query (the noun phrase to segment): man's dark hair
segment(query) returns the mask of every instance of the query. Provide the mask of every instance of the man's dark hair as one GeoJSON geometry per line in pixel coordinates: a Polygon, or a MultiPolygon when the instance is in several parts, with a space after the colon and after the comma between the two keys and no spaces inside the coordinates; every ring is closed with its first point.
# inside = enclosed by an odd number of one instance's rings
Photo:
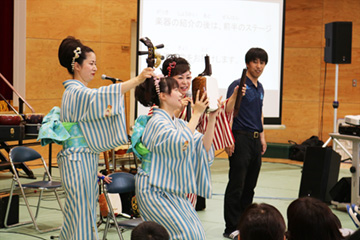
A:
{"type": "Polygon", "coordinates": [[[245,59],[246,64],[248,64],[252,61],[259,59],[267,64],[268,60],[268,55],[266,51],[264,49],[260,48],[250,48],[246,54],[245,59]]]}

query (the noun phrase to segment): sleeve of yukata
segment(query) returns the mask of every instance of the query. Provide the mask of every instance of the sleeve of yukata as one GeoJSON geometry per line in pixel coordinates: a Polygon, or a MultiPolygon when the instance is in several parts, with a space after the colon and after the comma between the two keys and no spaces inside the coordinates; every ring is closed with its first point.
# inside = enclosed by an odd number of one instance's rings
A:
{"type": "Polygon", "coordinates": [[[212,144],[211,149],[207,152],[203,144],[203,134],[196,131],[194,135],[194,144],[195,148],[194,155],[194,168],[196,180],[197,188],[197,195],[207,198],[211,198],[212,194],[211,179],[210,165],[211,166],[214,160],[214,144],[212,144]]]}
{"type": "Polygon", "coordinates": [[[93,89],[88,92],[90,99],[86,109],[83,109],[79,122],[81,128],[89,146],[94,152],[101,152],[118,147],[128,142],[126,127],[124,101],[123,95],[121,93],[121,84],[112,84],[112,85],[101,87],[98,89],[93,89]]]}
{"type": "Polygon", "coordinates": [[[204,136],[197,132],[193,134],[190,129],[186,127],[186,123],[181,120],[178,128],[174,128],[173,124],[169,121],[165,119],[153,118],[149,122],[143,136],[143,142],[152,153],[150,174],[149,179],[150,183],[167,191],[182,193],[194,193],[198,194],[199,189],[207,198],[211,196],[210,172],[209,168],[211,163],[209,159],[213,158],[213,149],[208,154],[203,146],[201,136],[204,136]],[[198,142],[201,141],[201,144],[195,143],[195,137],[198,142]]]}

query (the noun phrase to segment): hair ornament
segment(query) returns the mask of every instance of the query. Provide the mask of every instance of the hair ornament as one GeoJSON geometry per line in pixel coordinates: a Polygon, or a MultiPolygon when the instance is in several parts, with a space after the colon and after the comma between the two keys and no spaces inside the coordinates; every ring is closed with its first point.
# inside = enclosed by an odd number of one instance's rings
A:
{"type": "Polygon", "coordinates": [[[154,78],[154,83],[157,95],[159,96],[160,94],[160,84],[159,86],[160,81],[160,77],[154,77],[153,80],[154,78]]]}
{"type": "Polygon", "coordinates": [[[81,49],[82,48],[78,47],[73,51],[74,53],[74,57],[72,59],[72,64],[71,62],[72,70],[74,73],[74,68],[75,60],[80,57],[80,56],[82,52],[81,53],[81,49]]]}
{"type": "Polygon", "coordinates": [[[166,75],[170,77],[171,75],[171,69],[175,68],[176,64],[176,62],[174,61],[172,62],[171,62],[167,68],[168,72],[168,75],[166,75]]]}

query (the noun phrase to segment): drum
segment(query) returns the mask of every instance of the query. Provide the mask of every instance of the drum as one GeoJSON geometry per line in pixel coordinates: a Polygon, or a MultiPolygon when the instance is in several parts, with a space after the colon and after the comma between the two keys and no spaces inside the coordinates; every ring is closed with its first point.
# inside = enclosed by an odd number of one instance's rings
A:
{"type": "Polygon", "coordinates": [[[46,114],[40,113],[28,113],[26,114],[25,115],[25,119],[27,124],[36,124],[40,123],[41,124],[43,119],[45,115],[46,114]]]}
{"type": "Polygon", "coordinates": [[[21,115],[13,113],[1,113],[0,116],[0,125],[19,125],[23,119],[22,119],[21,115]]]}
{"type": "Polygon", "coordinates": [[[206,90],[209,101],[209,106],[206,111],[211,112],[217,110],[218,106],[217,105],[217,99],[218,101],[220,95],[219,92],[217,80],[216,78],[209,76],[197,76],[192,82],[192,94],[194,103],[195,103],[197,90],[200,90],[200,99],[206,90]]]}

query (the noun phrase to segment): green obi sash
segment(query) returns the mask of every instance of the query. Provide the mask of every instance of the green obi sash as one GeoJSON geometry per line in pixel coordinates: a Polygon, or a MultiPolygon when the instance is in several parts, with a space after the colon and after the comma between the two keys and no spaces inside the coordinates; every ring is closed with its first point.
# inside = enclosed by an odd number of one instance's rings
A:
{"type": "Polygon", "coordinates": [[[62,143],[67,140],[70,136],[69,134],[62,124],[60,120],[60,108],[56,106],[52,108],[52,110],[44,117],[38,136],[37,141],[41,141],[41,145],[44,146],[50,143],[55,143],[60,145],[64,144],[62,143]]]}
{"type": "Polygon", "coordinates": [[[82,132],[80,127],[79,127],[78,123],[68,122],[62,122],[62,124],[66,130],[70,135],[70,137],[64,141],[63,140],[62,146],[63,144],[63,149],[66,149],[72,147],[77,148],[84,147],[88,147],[88,145],[82,132]]]}
{"type": "Polygon", "coordinates": [[[152,155],[150,151],[140,142],[141,143],[137,143],[135,146],[136,151],[141,154],[141,167],[144,171],[148,173],[150,172],[151,162],[151,155],[152,155]]]}
{"type": "Polygon", "coordinates": [[[148,120],[152,117],[144,115],[140,115],[136,120],[135,125],[134,123],[133,133],[131,137],[131,145],[127,152],[133,152],[141,161],[141,167],[144,171],[148,173],[150,172],[151,164],[151,159],[152,153],[142,144],[141,139],[143,133],[148,120]]]}
{"type": "Polygon", "coordinates": [[[61,145],[63,145],[63,149],[73,147],[77,148],[82,147],[89,147],[85,139],[80,127],[79,127],[78,123],[66,122],[60,122],[60,107],[53,107],[53,109],[44,117],[41,128],[40,127],[38,138],[38,142],[40,139],[42,147],[50,143],[55,143],[61,145]]]}

